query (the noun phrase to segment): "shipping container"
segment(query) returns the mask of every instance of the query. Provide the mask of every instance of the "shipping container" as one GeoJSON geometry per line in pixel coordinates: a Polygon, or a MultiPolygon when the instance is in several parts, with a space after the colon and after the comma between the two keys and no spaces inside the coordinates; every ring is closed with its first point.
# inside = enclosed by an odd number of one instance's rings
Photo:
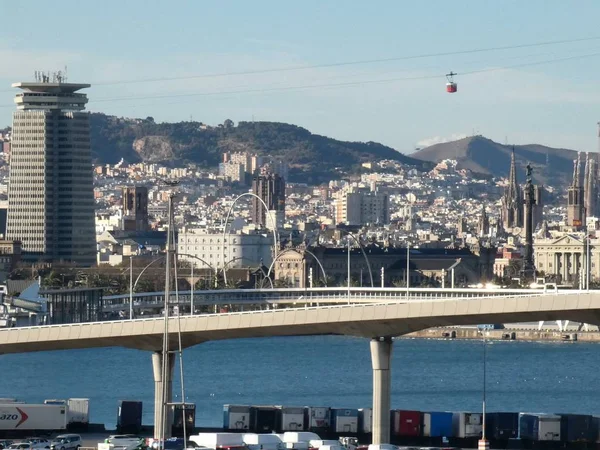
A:
{"type": "Polygon", "coordinates": [[[276,431],[280,428],[280,419],[281,409],[275,406],[251,406],[251,415],[250,430],[259,433],[270,433],[276,431]]]}
{"type": "Polygon", "coordinates": [[[185,434],[189,435],[195,431],[195,421],[196,405],[191,403],[187,403],[185,404],[179,404],[171,405],[173,412],[173,418],[172,435],[176,437],[183,437],[184,433],[184,422],[185,424],[185,434]]]}
{"type": "Polygon", "coordinates": [[[331,430],[337,433],[358,433],[358,409],[331,408],[331,430]]]}
{"type": "Polygon", "coordinates": [[[251,407],[243,405],[224,405],[224,417],[223,428],[226,430],[250,430],[251,407]]]}
{"type": "Polygon", "coordinates": [[[280,431],[302,431],[306,429],[305,424],[305,407],[281,407],[281,426],[280,431]]]}
{"type": "Polygon", "coordinates": [[[401,410],[391,410],[391,432],[393,435],[404,436],[420,436],[421,434],[420,427],[421,429],[421,414],[419,411],[401,410]]]}
{"type": "Polygon", "coordinates": [[[431,437],[453,437],[453,413],[449,412],[430,412],[422,414],[422,436],[431,437]]]}
{"type": "Polygon", "coordinates": [[[201,447],[205,447],[209,449],[227,449],[244,448],[245,446],[243,439],[244,434],[238,433],[199,433],[199,434],[190,436],[189,440],[201,447]]]}
{"type": "Polygon", "coordinates": [[[61,431],[66,430],[67,422],[67,407],[63,405],[29,404],[10,403],[5,404],[0,404],[0,430],[13,431],[11,430],[61,431]]]}
{"type": "Polygon", "coordinates": [[[140,432],[142,424],[142,401],[120,401],[118,409],[117,426],[117,433],[127,433],[136,434],[140,432]]]}
{"type": "Polygon", "coordinates": [[[568,442],[596,442],[596,440],[598,433],[595,423],[591,415],[561,414],[561,440],[568,442]]]}
{"type": "Polygon", "coordinates": [[[593,416],[594,428],[597,431],[596,436],[595,442],[600,443],[600,416],[593,416]]]}
{"type": "Polygon", "coordinates": [[[455,412],[453,415],[453,429],[454,437],[462,438],[479,437],[482,435],[482,413],[455,412]]]}
{"type": "Polygon", "coordinates": [[[561,441],[561,419],[559,415],[527,413],[519,413],[519,438],[527,440],[538,441],[561,441]]]}
{"type": "Polygon", "coordinates": [[[67,403],[68,407],[68,425],[85,426],[89,425],[89,399],[85,398],[70,398],[67,403]]]}
{"type": "Polygon", "coordinates": [[[329,430],[331,423],[331,409],[328,407],[310,407],[306,409],[308,417],[307,423],[309,431],[329,430]]]}
{"type": "Polygon", "coordinates": [[[372,434],[372,408],[362,408],[358,410],[359,417],[358,415],[359,421],[359,433],[368,434],[372,434]]]}
{"type": "Polygon", "coordinates": [[[486,437],[496,440],[506,440],[518,437],[519,419],[519,413],[514,413],[494,412],[486,414],[486,437]]]}
{"type": "Polygon", "coordinates": [[[243,441],[250,450],[280,450],[284,448],[284,446],[280,435],[274,434],[243,434],[243,441]]]}

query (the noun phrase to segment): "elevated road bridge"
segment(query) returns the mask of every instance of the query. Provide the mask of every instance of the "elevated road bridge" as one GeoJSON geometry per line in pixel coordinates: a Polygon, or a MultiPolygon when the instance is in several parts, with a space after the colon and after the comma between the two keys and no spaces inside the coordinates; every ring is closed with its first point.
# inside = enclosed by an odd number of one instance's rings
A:
{"type": "MultiPolygon", "coordinates": [[[[212,340],[276,336],[318,335],[333,334],[370,338],[373,375],[373,443],[389,443],[389,416],[391,393],[390,362],[394,337],[433,327],[497,323],[566,320],[600,325],[600,291],[487,291],[458,292],[416,295],[410,291],[403,296],[398,290],[351,290],[342,301],[342,292],[338,291],[288,290],[277,292],[222,292],[210,301],[241,300],[243,295],[248,295],[248,305],[256,305],[252,310],[222,313],[181,315],[169,318],[170,348],[176,348],[179,329],[183,346],[188,347],[212,340]],[[265,309],[258,301],[280,303],[285,297],[286,307],[265,309]],[[320,306],[311,306],[300,296],[313,293],[312,301],[320,306]],[[343,304],[328,304],[337,301],[343,304]]],[[[161,376],[161,351],[165,320],[163,316],[154,318],[0,329],[0,353],[14,353],[61,349],[119,346],[152,351],[155,379],[155,408],[162,404],[162,391],[171,389],[171,379],[174,363],[174,353],[169,356],[169,379],[163,380],[161,376]]]]}

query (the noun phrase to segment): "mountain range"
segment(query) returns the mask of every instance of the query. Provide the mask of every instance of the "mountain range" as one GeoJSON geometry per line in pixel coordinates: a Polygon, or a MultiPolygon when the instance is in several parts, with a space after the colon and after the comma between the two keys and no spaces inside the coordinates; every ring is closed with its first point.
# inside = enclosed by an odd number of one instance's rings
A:
{"type": "Polygon", "coordinates": [[[101,164],[109,163],[113,164],[123,159],[128,162],[193,163],[206,167],[214,167],[221,162],[223,153],[245,151],[274,157],[286,161],[289,165],[289,180],[313,184],[322,183],[349,174],[358,173],[361,163],[375,160],[390,159],[408,165],[423,169],[431,168],[431,163],[409,157],[390,147],[374,142],[346,142],[314,134],[303,128],[291,124],[272,122],[240,122],[236,125],[230,120],[216,127],[210,127],[198,122],[157,123],[150,117],[143,119],[126,119],[93,112],[90,116],[92,149],[95,162],[101,164]]]}
{"type": "Polygon", "coordinates": [[[573,162],[577,157],[577,152],[573,150],[549,147],[537,144],[519,145],[503,145],[482,136],[472,136],[458,140],[429,146],[411,154],[411,157],[425,161],[439,162],[445,159],[452,159],[457,161],[457,168],[468,169],[475,173],[490,175],[497,177],[508,177],[510,168],[511,154],[514,148],[518,182],[524,183],[527,163],[532,163],[534,183],[563,188],[572,182],[573,168],[573,162]]]}
{"type": "Polygon", "coordinates": [[[141,119],[121,118],[100,113],[90,113],[92,152],[95,164],[115,164],[122,159],[128,162],[155,162],[167,165],[196,164],[201,167],[214,168],[221,162],[223,153],[245,151],[288,161],[290,181],[316,184],[360,173],[360,163],[384,159],[390,159],[421,170],[429,170],[438,162],[447,159],[456,160],[460,169],[466,169],[486,177],[508,177],[511,155],[514,148],[518,181],[524,183],[526,164],[532,163],[534,182],[562,189],[572,181],[573,161],[577,156],[577,151],[534,144],[524,145],[504,145],[478,135],[450,142],[436,144],[406,155],[390,147],[374,142],[347,142],[315,134],[297,125],[274,122],[239,122],[236,126],[230,119],[215,127],[192,121],[172,123],[156,123],[152,117],[141,119]]]}

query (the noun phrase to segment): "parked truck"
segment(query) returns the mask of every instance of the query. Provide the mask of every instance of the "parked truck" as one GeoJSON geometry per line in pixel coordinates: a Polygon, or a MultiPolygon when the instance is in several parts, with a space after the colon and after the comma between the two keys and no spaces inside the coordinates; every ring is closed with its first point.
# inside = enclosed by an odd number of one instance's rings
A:
{"type": "Polygon", "coordinates": [[[36,431],[40,432],[49,431],[62,431],[66,430],[67,424],[67,405],[37,404],[4,403],[0,405],[0,432],[36,431]]]}

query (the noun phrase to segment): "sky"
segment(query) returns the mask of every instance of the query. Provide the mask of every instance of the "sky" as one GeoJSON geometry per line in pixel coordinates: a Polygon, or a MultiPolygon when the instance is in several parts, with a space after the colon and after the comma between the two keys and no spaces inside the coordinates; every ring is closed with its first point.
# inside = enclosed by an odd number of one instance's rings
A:
{"type": "Polygon", "coordinates": [[[319,134],[350,141],[378,141],[405,153],[434,143],[480,134],[502,143],[517,144],[536,143],[585,151],[598,151],[597,123],[600,119],[600,27],[600,1],[524,0],[442,2],[435,0],[330,1],[326,0],[282,1],[120,0],[86,1],[74,0],[17,2],[13,0],[0,0],[3,21],[0,27],[0,127],[10,124],[15,90],[9,86],[17,81],[32,81],[35,70],[56,71],[67,67],[68,81],[91,83],[89,110],[124,117],[152,117],[157,121],[197,120],[213,126],[226,121],[272,121],[292,123],[319,134]],[[446,72],[456,72],[457,94],[445,93],[446,72]],[[547,45],[529,45],[558,41],[572,41],[547,45]]]}

